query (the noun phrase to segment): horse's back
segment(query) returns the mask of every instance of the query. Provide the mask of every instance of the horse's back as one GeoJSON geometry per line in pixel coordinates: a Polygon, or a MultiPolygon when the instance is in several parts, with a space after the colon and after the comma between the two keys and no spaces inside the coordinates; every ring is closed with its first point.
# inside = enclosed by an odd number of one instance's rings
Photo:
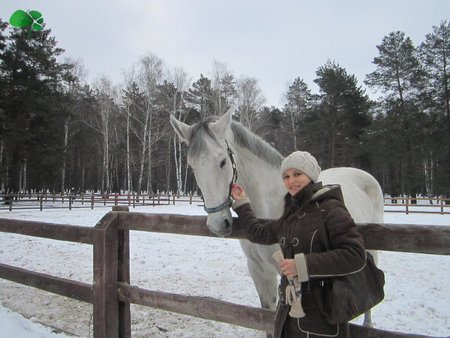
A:
{"type": "Polygon", "coordinates": [[[345,203],[351,215],[357,223],[378,223],[383,222],[383,217],[384,211],[382,190],[377,180],[367,172],[360,169],[347,167],[341,167],[323,170],[318,179],[325,184],[337,184],[341,185],[345,203]]]}

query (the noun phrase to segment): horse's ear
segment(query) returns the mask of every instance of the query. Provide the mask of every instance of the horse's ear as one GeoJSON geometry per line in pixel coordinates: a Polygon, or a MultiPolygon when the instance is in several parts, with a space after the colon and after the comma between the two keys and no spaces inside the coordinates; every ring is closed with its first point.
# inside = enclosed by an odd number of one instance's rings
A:
{"type": "Polygon", "coordinates": [[[192,127],[182,122],[177,120],[173,115],[170,115],[170,122],[175,131],[182,141],[183,141],[187,144],[189,144],[191,136],[192,128],[192,127]]]}
{"type": "Polygon", "coordinates": [[[210,127],[219,138],[225,138],[225,135],[226,131],[232,120],[232,116],[233,110],[231,107],[218,121],[210,124],[210,127]]]}

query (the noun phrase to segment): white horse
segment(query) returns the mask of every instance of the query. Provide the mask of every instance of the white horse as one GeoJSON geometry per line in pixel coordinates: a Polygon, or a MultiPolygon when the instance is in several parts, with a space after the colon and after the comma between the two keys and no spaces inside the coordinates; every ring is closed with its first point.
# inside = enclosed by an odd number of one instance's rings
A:
{"type": "MultiPolygon", "coordinates": [[[[237,182],[242,185],[251,201],[255,215],[259,218],[277,219],[282,216],[285,191],[279,168],[284,157],[267,143],[237,122],[232,121],[232,111],[230,110],[218,120],[210,119],[190,126],[171,116],[171,123],[177,134],[188,146],[187,160],[193,171],[204,198],[205,209],[208,213],[207,225],[211,232],[221,236],[229,235],[232,230],[232,215],[230,211],[230,187],[237,175],[237,182]]],[[[383,196],[379,183],[369,174],[356,168],[334,168],[322,171],[318,179],[325,184],[341,184],[346,206],[356,223],[383,223],[383,196]]],[[[266,246],[252,243],[246,240],[239,241],[247,258],[248,268],[254,282],[262,307],[275,310],[278,292],[277,288],[279,271],[272,254],[279,249],[278,245],[266,246]]],[[[365,315],[364,325],[371,325],[370,313],[365,315]]]]}

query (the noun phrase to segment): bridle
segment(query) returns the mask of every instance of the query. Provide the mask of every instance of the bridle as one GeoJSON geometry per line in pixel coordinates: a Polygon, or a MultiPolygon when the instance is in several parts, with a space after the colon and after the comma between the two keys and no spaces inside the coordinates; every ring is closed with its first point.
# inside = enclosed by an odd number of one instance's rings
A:
{"type": "Polygon", "coordinates": [[[234,159],[233,152],[229,146],[228,142],[225,140],[228,156],[229,156],[232,167],[233,172],[231,181],[229,187],[229,192],[226,201],[218,206],[211,208],[207,208],[205,203],[204,209],[208,214],[217,212],[227,208],[231,207],[233,200],[231,196],[231,192],[233,184],[237,182],[238,176],[237,169],[235,160],[234,159]]]}

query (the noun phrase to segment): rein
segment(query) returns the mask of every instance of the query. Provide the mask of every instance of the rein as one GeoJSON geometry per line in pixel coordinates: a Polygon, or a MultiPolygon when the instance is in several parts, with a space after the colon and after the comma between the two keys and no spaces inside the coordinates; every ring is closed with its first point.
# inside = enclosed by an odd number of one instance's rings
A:
{"type": "Polygon", "coordinates": [[[225,139],[225,141],[227,148],[227,152],[230,159],[231,164],[233,172],[231,182],[230,182],[228,195],[226,201],[220,205],[212,208],[207,208],[205,203],[204,210],[208,213],[214,213],[230,207],[232,206],[233,200],[231,196],[231,192],[233,184],[237,181],[238,177],[238,175],[236,163],[234,159],[233,152],[229,146],[228,142],[225,139]]]}

